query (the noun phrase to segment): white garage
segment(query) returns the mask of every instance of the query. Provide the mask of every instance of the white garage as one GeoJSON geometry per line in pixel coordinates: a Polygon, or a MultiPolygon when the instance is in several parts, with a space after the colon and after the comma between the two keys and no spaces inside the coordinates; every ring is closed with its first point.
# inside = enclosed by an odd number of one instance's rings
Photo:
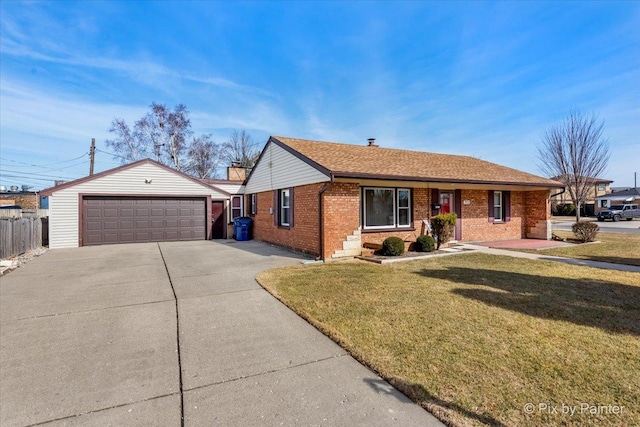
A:
{"type": "Polygon", "coordinates": [[[41,191],[41,195],[49,196],[49,248],[61,248],[122,243],[200,240],[211,238],[215,220],[227,222],[226,212],[218,218],[212,215],[212,208],[221,205],[226,208],[231,195],[225,191],[148,159],[146,159],[41,191]]]}

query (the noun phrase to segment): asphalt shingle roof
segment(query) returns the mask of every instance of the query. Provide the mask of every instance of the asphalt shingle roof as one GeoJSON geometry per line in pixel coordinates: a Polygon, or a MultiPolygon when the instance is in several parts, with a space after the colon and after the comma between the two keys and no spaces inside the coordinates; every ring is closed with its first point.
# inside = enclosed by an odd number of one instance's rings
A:
{"type": "Polygon", "coordinates": [[[565,187],[559,182],[468,156],[453,155],[385,148],[377,146],[355,145],[272,136],[272,138],[289,147],[338,176],[367,177],[385,179],[400,179],[443,182],[494,183],[529,185],[560,188],[565,187]]]}

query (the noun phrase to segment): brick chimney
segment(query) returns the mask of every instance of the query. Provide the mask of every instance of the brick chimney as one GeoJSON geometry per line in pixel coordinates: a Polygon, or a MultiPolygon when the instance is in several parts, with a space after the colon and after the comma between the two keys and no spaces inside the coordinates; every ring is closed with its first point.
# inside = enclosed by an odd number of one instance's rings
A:
{"type": "Polygon", "coordinates": [[[373,147],[377,147],[379,146],[375,144],[375,138],[368,138],[368,146],[373,147]]]}
{"type": "Polygon", "coordinates": [[[227,178],[228,180],[237,181],[244,181],[246,178],[246,168],[238,166],[240,165],[233,162],[232,166],[228,167],[227,168],[227,178]]]}

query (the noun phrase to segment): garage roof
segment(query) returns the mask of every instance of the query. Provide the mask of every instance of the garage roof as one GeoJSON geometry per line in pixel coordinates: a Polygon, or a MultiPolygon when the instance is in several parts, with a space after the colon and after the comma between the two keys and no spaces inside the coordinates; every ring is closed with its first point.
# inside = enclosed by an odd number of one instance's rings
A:
{"type": "Polygon", "coordinates": [[[208,189],[211,189],[226,195],[230,195],[229,193],[213,185],[208,184],[196,178],[171,168],[165,165],[150,159],[143,159],[138,161],[114,168],[89,176],[88,176],[59,185],[45,189],[39,193],[43,196],[51,196],[54,192],[69,188],[80,184],[88,182],[146,164],[150,164],[163,169],[177,175],[177,176],[188,179],[201,186],[208,189]]]}

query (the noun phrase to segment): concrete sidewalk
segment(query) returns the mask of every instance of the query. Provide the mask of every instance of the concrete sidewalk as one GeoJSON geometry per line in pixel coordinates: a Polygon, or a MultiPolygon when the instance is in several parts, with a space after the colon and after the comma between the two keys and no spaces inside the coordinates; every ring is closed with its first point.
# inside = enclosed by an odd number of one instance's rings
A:
{"type": "Polygon", "coordinates": [[[471,244],[463,244],[463,247],[480,251],[486,253],[521,258],[559,262],[573,265],[577,265],[612,270],[631,272],[636,272],[640,273],[640,267],[631,265],[619,264],[596,261],[570,258],[515,251],[502,249],[490,248],[486,246],[471,244]]]}
{"type": "Polygon", "coordinates": [[[183,416],[185,425],[263,425],[267,424],[328,425],[399,425],[442,426],[439,421],[390,386],[257,285],[253,277],[264,269],[298,264],[301,260],[288,252],[256,242],[219,242],[206,241],[108,246],[51,251],[0,279],[0,426],[63,425],[180,425],[183,416]]]}

